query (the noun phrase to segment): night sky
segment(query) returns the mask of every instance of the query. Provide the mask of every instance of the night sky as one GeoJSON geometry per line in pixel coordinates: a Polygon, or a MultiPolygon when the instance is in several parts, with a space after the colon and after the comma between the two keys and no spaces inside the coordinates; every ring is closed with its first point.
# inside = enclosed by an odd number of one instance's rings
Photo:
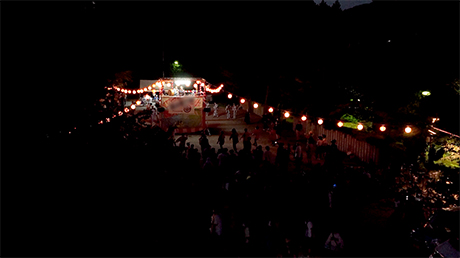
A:
{"type": "MultiPolygon", "coordinates": [[[[312,1],[284,2],[95,2],[4,2],[2,10],[3,84],[2,95],[10,101],[16,101],[10,97],[31,94],[29,103],[39,106],[43,112],[32,111],[34,124],[41,124],[37,131],[57,130],[63,124],[72,124],[81,109],[99,97],[108,79],[118,72],[129,70],[133,71],[134,81],[130,87],[137,88],[140,79],[156,79],[162,76],[162,69],[169,73],[168,64],[178,59],[188,74],[204,78],[215,84],[226,83],[226,89],[258,101],[264,101],[266,85],[271,85],[270,103],[279,103],[280,87],[287,87],[286,80],[298,80],[315,84],[316,91],[321,91],[321,84],[338,84],[349,87],[360,87],[365,94],[378,100],[376,106],[386,107],[389,98],[398,104],[404,103],[415,90],[428,89],[433,91],[459,77],[458,3],[421,3],[414,4],[387,2],[362,3],[351,1],[342,2],[342,12],[335,14],[322,10],[312,1]],[[164,50],[165,65],[161,64],[164,50]]],[[[432,94],[439,99],[432,106],[451,105],[444,110],[458,110],[458,99],[450,93],[448,102],[441,94],[432,94]]],[[[18,118],[8,112],[4,117],[18,118]]],[[[31,114],[26,105],[22,112],[31,114]]],[[[289,104],[299,100],[282,100],[289,104]]],[[[456,128],[458,123],[447,126],[456,128]]]]}
{"type": "MultiPolygon", "coordinates": [[[[36,122],[48,125],[70,123],[82,107],[98,98],[107,82],[115,73],[128,70],[133,71],[134,81],[130,87],[138,87],[139,79],[155,79],[161,77],[163,68],[168,76],[168,64],[178,59],[188,74],[204,78],[215,84],[225,83],[230,90],[258,101],[264,100],[266,86],[271,85],[270,103],[279,103],[277,88],[287,85],[283,80],[312,82],[317,90],[324,84],[333,85],[337,83],[349,87],[358,87],[372,99],[377,99],[376,105],[385,106],[389,98],[399,105],[412,96],[414,91],[424,89],[435,90],[459,77],[458,48],[458,3],[421,3],[413,4],[379,1],[371,3],[350,1],[342,2],[343,11],[335,14],[321,9],[313,1],[285,2],[89,2],[4,2],[2,10],[2,21],[4,77],[3,97],[18,96],[20,89],[33,96],[32,101],[48,112],[40,113],[36,122]],[[66,103],[65,108],[56,108],[58,103],[66,103]],[[164,51],[165,65],[161,64],[164,51]]],[[[449,110],[458,109],[458,97],[445,102],[450,103],[449,110]]],[[[439,94],[439,100],[433,106],[439,106],[445,97],[439,94]]]]}

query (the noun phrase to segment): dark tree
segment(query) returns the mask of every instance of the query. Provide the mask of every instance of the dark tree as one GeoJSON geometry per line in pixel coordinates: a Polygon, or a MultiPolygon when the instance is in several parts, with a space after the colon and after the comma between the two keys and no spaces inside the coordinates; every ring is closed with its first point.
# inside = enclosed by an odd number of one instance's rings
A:
{"type": "Polygon", "coordinates": [[[319,3],[319,7],[325,9],[326,9],[330,8],[329,4],[328,6],[327,3],[323,0],[319,3]]]}
{"type": "Polygon", "coordinates": [[[342,11],[341,6],[341,5],[338,0],[336,0],[331,7],[332,9],[338,11],[342,11]]]}

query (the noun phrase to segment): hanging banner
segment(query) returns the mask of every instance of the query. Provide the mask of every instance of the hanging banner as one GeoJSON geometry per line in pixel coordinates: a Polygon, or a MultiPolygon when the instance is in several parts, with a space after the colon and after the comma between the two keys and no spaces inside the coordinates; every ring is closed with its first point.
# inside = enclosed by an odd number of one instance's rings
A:
{"type": "Polygon", "coordinates": [[[203,106],[203,100],[201,97],[187,96],[167,96],[163,95],[162,98],[161,102],[161,106],[165,108],[170,114],[180,114],[178,113],[193,114],[195,110],[196,109],[201,109],[203,106]]]}

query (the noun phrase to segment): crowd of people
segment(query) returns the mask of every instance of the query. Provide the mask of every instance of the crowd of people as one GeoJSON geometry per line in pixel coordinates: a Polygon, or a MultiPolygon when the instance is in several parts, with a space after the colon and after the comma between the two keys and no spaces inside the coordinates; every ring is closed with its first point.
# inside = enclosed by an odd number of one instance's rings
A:
{"type": "MultiPolygon", "coordinates": [[[[187,135],[175,135],[170,131],[166,132],[155,126],[148,126],[146,122],[150,112],[135,114],[128,114],[121,119],[116,119],[93,130],[91,138],[86,134],[72,134],[75,143],[92,149],[92,153],[108,159],[117,153],[131,162],[121,166],[113,165],[109,168],[115,171],[123,169],[146,171],[148,176],[139,182],[139,187],[147,193],[149,186],[146,182],[156,182],[156,197],[149,194],[142,198],[154,198],[158,204],[158,210],[165,211],[156,221],[161,223],[157,238],[152,242],[158,244],[158,252],[167,255],[185,255],[238,256],[305,257],[346,255],[348,241],[352,238],[344,221],[352,216],[340,212],[345,206],[348,210],[383,188],[378,186],[380,177],[374,164],[363,164],[355,155],[338,152],[334,139],[328,139],[323,135],[317,136],[309,131],[306,141],[287,142],[277,121],[239,132],[234,128],[229,132],[221,131],[216,142],[211,144],[205,132],[200,135],[199,146],[191,144],[187,135]],[[260,139],[264,131],[270,137],[271,145],[261,146],[260,139]],[[180,252],[174,248],[178,246],[188,247],[180,252]],[[241,140],[244,144],[242,149],[236,148],[241,140]],[[159,201],[162,197],[167,193],[167,199],[159,201]],[[176,206],[182,207],[179,213],[176,206]],[[214,143],[220,147],[214,148],[214,143]]],[[[108,101],[100,101],[103,110],[111,109],[115,113],[123,103],[123,97],[107,95],[108,101]]]]}
{"type": "MultiPolygon", "coordinates": [[[[176,138],[170,137],[169,142],[179,167],[170,171],[179,178],[205,191],[209,202],[207,208],[210,215],[209,226],[209,246],[203,248],[213,255],[300,257],[312,257],[319,255],[344,255],[346,239],[342,238],[340,223],[334,221],[339,215],[337,211],[361,193],[345,193],[346,176],[340,168],[345,162],[361,162],[351,155],[344,156],[338,151],[334,140],[325,145],[321,138],[309,133],[306,144],[299,141],[292,145],[279,136],[276,146],[262,146],[257,143],[263,130],[257,126],[252,130],[245,129],[240,133],[234,128],[229,132],[221,131],[217,140],[218,148],[212,147],[206,134],[201,133],[198,146],[189,143],[187,135],[181,135],[176,138]],[[238,149],[236,144],[243,141],[243,149],[238,149]],[[271,148],[276,148],[276,154],[272,154],[271,148]]],[[[350,172],[347,176],[355,176],[354,181],[370,179],[368,175],[371,170],[367,169],[360,176],[350,172]]]]}

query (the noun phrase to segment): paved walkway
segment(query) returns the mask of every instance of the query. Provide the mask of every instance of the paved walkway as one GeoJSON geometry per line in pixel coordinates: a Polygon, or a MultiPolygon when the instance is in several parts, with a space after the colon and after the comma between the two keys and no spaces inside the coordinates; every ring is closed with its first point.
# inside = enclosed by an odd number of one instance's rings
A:
{"type": "MultiPolygon", "coordinates": [[[[217,142],[218,136],[222,130],[226,136],[225,141],[224,148],[232,149],[232,143],[229,138],[231,134],[231,130],[235,128],[241,138],[243,131],[246,127],[250,133],[258,126],[263,129],[263,124],[260,116],[250,113],[251,120],[250,118],[251,123],[247,125],[244,121],[244,117],[246,112],[243,108],[238,111],[236,119],[227,119],[224,105],[220,104],[218,110],[218,117],[213,117],[213,109],[206,118],[206,123],[211,135],[207,137],[211,146],[217,150],[221,147],[217,142]]],[[[272,153],[275,158],[278,146],[273,146],[269,138],[269,133],[263,131],[257,145],[262,145],[264,152],[266,146],[269,146],[272,153]]],[[[295,144],[295,135],[293,131],[282,133],[280,142],[293,145],[295,144]]],[[[196,148],[200,149],[199,141],[200,135],[198,132],[193,134],[189,134],[187,142],[194,144],[196,148]]],[[[305,145],[303,142],[303,160],[304,164],[308,164],[307,156],[305,150],[305,145]]],[[[243,141],[240,139],[237,145],[237,151],[243,149],[243,141]]],[[[323,165],[324,160],[317,160],[313,158],[312,163],[314,165],[319,163],[323,165]]],[[[147,109],[146,107],[136,107],[136,113],[147,109]]],[[[131,100],[127,100],[127,106],[131,105],[131,100]]],[[[150,124],[151,122],[149,118],[146,122],[150,124]]],[[[295,159],[291,154],[291,160],[295,159]]],[[[179,135],[176,134],[176,140],[179,135]]],[[[251,142],[254,142],[252,138],[251,142]]]]}

